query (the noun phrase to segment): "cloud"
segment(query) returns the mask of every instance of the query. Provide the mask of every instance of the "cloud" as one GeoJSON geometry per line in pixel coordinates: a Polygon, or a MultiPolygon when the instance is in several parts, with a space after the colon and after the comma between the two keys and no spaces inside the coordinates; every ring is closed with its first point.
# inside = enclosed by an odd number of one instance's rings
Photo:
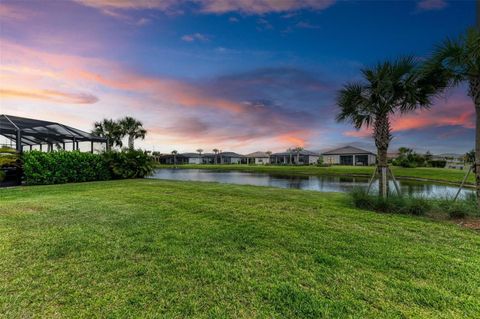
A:
{"type": "Polygon", "coordinates": [[[312,24],[308,22],[304,21],[301,21],[296,24],[297,29],[298,28],[305,29],[319,29],[320,27],[320,26],[312,24]]]}
{"type": "Polygon", "coordinates": [[[231,23],[238,23],[239,21],[239,19],[235,17],[229,17],[228,21],[231,23]]]}
{"type": "Polygon", "coordinates": [[[181,41],[182,40],[186,42],[194,42],[196,41],[205,42],[209,41],[210,38],[207,36],[203,34],[199,33],[195,33],[193,34],[185,35],[181,37],[181,41]]]}
{"type": "Polygon", "coordinates": [[[305,9],[312,10],[323,10],[334,4],[335,0],[196,0],[200,7],[200,11],[208,13],[215,13],[240,12],[246,14],[262,14],[278,12],[285,12],[305,9]]]}
{"type": "Polygon", "coordinates": [[[73,0],[80,4],[98,9],[105,13],[119,10],[123,11],[130,10],[156,10],[168,13],[174,13],[183,11],[181,7],[195,7],[197,12],[205,13],[224,14],[224,13],[237,12],[254,15],[260,14],[286,12],[300,10],[313,10],[317,11],[326,9],[334,4],[336,0],[73,0]]]}
{"type": "Polygon", "coordinates": [[[448,5],[446,1],[444,0],[422,0],[417,3],[417,9],[423,11],[435,10],[439,10],[444,8],[448,5]]]}
{"type": "Polygon", "coordinates": [[[0,89],[0,98],[3,99],[12,98],[19,99],[30,99],[51,101],[60,103],[75,104],[92,104],[97,103],[99,99],[95,96],[90,94],[83,93],[79,93],[65,92],[53,90],[26,90],[4,89],[0,89]]]}
{"type": "MultiPolygon", "coordinates": [[[[311,92],[323,92],[323,83],[307,72],[291,68],[269,69],[260,69],[245,73],[227,75],[223,77],[193,81],[174,79],[166,77],[146,75],[114,62],[97,58],[89,58],[71,55],[50,53],[25,47],[2,39],[2,64],[0,68],[0,82],[9,84],[0,95],[1,103],[10,109],[19,102],[28,100],[51,101],[67,105],[77,103],[98,103],[90,116],[117,117],[121,114],[149,114],[144,118],[154,132],[162,132],[172,138],[177,138],[184,141],[199,140],[213,144],[218,142],[239,146],[249,142],[263,141],[269,145],[282,149],[293,144],[307,145],[307,140],[316,125],[316,118],[296,100],[294,104],[290,103],[288,96],[284,97],[274,92],[283,86],[294,97],[311,92]],[[76,92],[93,92],[88,94],[76,92]]],[[[33,111],[40,106],[33,103],[21,103],[33,111]]]]}
{"type": "MultiPolygon", "coordinates": [[[[430,110],[419,110],[403,115],[397,116],[391,119],[392,132],[402,132],[416,130],[422,130],[427,128],[442,127],[460,127],[466,129],[475,129],[474,112],[473,102],[469,98],[458,93],[449,98],[437,100],[430,110]]],[[[344,133],[345,136],[363,138],[372,136],[372,129],[363,128],[360,130],[351,130],[344,133]]]]}

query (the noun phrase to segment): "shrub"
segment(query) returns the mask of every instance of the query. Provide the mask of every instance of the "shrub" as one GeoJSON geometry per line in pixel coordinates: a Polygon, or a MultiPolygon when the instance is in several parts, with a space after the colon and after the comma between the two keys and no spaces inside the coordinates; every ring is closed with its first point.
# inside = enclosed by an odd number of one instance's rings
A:
{"type": "Polygon", "coordinates": [[[61,150],[62,151],[48,152],[32,151],[28,152],[23,155],[24,163],[24,178],[26,183],[31,185],[46,184],[53,184],[73,182],[80,182],[102,180],[107,180],[111,178],[111,173],[102,155],[89,153],[82,153],[78,151],[69,152],[61,150]]]}
{"type": "Polygon", "coordinates": [[[442,200],[437,203],[437,208],[435,209],[439,212],[447,213],[449,217],[454,219],[459,218],[464,218],[468,216],[478,216],[480,213],[478,209],[474,200],[468,199],[454,201],[452,200],[442,200]]]}
{"type": "Polygon", "coordinates": [[[132,150],[128,149],[120,152],[110,151],[103,154],[106,163],[112,175],[112,178],[118,179],[135,178],[142,178],[149,175],[153,172],[155,166],[151,157],[140,150],[132,150]]]}
{"type": "Polygon", "coordinates": [[[426,200],[422,198],[408,197],[404,197],[396,195],[392,195],[386,198],[384,198],[374,195],[367,194],[365,190],[360,188],[358,188],[350,193],[353,203],[355,207],[385,213],[392,213],[414,215],[425,215],[431,207],[430,203],[426,200]]]}
{"type": "Polygon", "coordinates": [[[445,168],[446,164],[446,161],[444,160],[431,160],[429,163],[430,166],[436,168],[445,168]]]}

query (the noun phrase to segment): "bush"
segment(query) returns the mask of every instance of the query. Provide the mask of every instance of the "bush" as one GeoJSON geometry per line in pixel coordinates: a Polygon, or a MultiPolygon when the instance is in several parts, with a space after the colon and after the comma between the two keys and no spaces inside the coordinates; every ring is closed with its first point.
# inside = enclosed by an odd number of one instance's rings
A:
{"type": "Polygon", "coordinates": [[[426,200],[422,198],[408,197],[404,197],[396,195],[392,195],[386,198],[384,198],[374,195],[368,195],[364,189],[358,188],[350,193],[353,203],[355,207],[385,213],[392,213],[414,215],[424,215],[431,209],[431,204],[426,200]]]}
{"type": "Polygon", "coordinates": [[[479,211],[474,200],[468,198],[464,200],[458,200],[454,202],[453,200],[442,200],[437,203],[437,211],[441,212],[445,212],[450,218],[455,219],[460,218],[464,218],[468,216],[476,216],[480,215],[479,211]]]}
{"type": "Polygon", "coordinates": [[[430,166],[436,168],[445,168],[446,164],[446,161],[444,160],[431,160],[429,163],[430,166]]]}
{"type": "Polygon", "coordinates": [[[136,178],[142,178],[149,175],[153,172],[155,166],[151,157],[140,150],[126,150],[120,152],[110,151],[103,154],[105,160],[113,178],[117,179],[136,178]]]}
{"type": "Polygon", "coordinates": [[[102,155],[89,153],[82,153],[78,151],[69,152],[63,151],[48,152],[48,153],[37,151],[26,152],[23,156],[24,162],[24,178],[26,183],[31,185],[46,184],[54,184],[74,182],[81,182],[101,180],[107,180],[111,178],[111,173],[102,155]]]}

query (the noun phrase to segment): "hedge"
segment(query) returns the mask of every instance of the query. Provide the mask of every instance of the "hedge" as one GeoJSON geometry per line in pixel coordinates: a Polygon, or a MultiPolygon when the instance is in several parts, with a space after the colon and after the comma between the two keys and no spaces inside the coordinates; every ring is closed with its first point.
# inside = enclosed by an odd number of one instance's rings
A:
{"type": "Polygon", "coordinates": [[[107,163],[102,155],[89,153],[82,153],[78,151],[69,152],[65,151],[46,152],[34,151],[30,151],[23,154],[24,164],[24,181],[30,185],[67,183],[72,182],[81,182],[103,180],[107,180],[112,178],[112,174],[107,163]]]}
{"type": "Polygon", "coordinates": [[[86,153],[82,153],[78,151],[69,152],[61,150],[47,153],[38,151],[26,152],[23,156],[24,182],[29,185],[54,184],[93,181],[114,179],[141,178],[151,174],[154,168],[151,157],[140,150],[134,150],[112,151],[99,154],[86,153]]]}

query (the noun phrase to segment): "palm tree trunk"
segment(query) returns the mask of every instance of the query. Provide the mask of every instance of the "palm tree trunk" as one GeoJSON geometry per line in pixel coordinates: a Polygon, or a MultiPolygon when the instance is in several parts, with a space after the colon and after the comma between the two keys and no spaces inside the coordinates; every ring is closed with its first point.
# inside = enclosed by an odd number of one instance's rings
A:
{"type": "Polygon", "coordinates": [[[374,133],[375,143],[377,148],[378,168],[377,167],[380,178],[379,183],[379,196],[384,197],[388,196],[389,191],[388,188],[388,179],[387,175],[388,167],[388,160],[387,155],[389,144],[391,139],[390,130],[390,125],[388,115],[383,116],[377,116],[377,118],[374,127],[374,133]]]}
{"type": "Polygon", "coordinates": [[[128,138],[128,144],[130,149],[134,149],[134,138],[131,134],[128,138]]]}
{"type": "Polygon", "coordinates": [[[470,80],[469,94],[472,98],[474,102],[475,106],[476,114],[476,130],[475,151],[475,165],[476,187],[477,203],[480,208],[480,78],[474,78],[470,80]]]}

